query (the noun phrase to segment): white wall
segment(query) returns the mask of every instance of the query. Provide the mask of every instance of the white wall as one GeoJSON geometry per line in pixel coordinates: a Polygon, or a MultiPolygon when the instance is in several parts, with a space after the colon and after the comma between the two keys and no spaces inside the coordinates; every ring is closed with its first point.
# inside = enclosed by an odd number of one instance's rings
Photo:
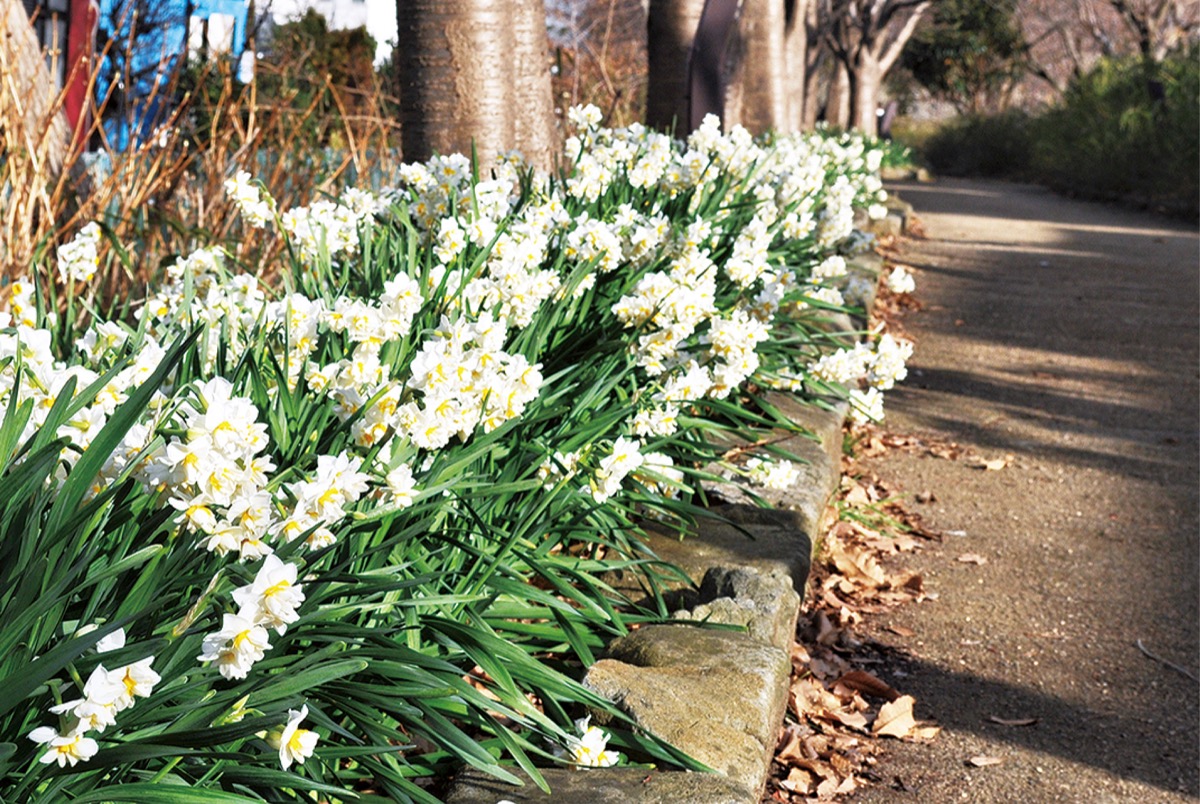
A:
{"type": "Polygon", "coordinates": [[[330,22],[330,27],[335,29],[359,27],[365,25],[378,44],[375,59],[377,64],[390,55],[397,31],[396,14],[396,0],[268,0],[267,4],[260,2],[259,7],[267,6],[276,23],[285,23],[302,15],[309,7],[321,13],[330,22]]]}

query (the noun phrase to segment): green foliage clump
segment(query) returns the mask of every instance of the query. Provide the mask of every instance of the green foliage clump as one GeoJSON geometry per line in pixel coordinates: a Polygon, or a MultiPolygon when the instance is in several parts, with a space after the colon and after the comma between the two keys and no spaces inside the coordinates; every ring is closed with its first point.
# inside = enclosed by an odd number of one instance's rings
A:
{"type": "Polygon", "coordinates": [[[1038,176],[1055,188],[1104,197],[1124,196],[1195,216],[1200,185],[1200,63],[1194,50],[1174,54],[1158,64],[1132,59],[1108,59],[1071,85],[1062,103],[1039,118],[1033,156],[1038,176]]]}
{"type": "Polygon", "coordinates": [[[907,44],[902,55],[901,65],[916,82],[935,96],[952,104],[961,112],[977,112],[997,108],[1006,98],[1013,85],[1024,74],[1027,46],[1017,21],[1015,0],[982,3],[977,0],[948,0],[937,5],[931,24],[920,29],[907,44]]]}
{"type": "Polygon", "coordinates": [[[1200,162],[1200,61],[1194,48],[1172,54],[1158,64],[1136,58],[1104,59],[1090,72],[1073,82],[1060,103],[1037,116],[1014,110],[997,115],[968,115],[955,119],[928,138],[922,149],[924,159],[933,170],[950,175],[972,175],[1038,181],[1064,192],[1105,199],[1125,199],[1193,217],[1198,213],[1200,162]]]}
{"type": "Polygon", "coordinates": [[[950,122],[930,136],[923,147],[923,158],[934,171],[948,175],[973,175],[997,178],[1028,178],[1033,137],[1033,122],[1027,114],[1014,109],[998,115],[966,115],[950,122]]]}

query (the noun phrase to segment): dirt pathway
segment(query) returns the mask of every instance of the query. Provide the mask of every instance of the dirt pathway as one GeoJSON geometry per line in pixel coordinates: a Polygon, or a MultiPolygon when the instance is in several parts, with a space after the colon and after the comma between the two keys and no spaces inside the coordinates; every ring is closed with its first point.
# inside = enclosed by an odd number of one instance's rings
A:
{"type": "Polygon", "coordinates": [[[886,430],[951,439],[986,458],[1013,456],[1009,465],[995,472],[936,457],[895,451],[870,461],[871,468],[900,487],[913,508],[950,536],[912,561],[938,599],[902,608],[875,621],[876,637],[912,654],[885,678],[919,700],[918,715],[935,719],[946,729],[932,745],[889,744],[890,755],[877,769],[886,781],[854,799],[873,802],[1193,802],[1200,793],[1200,708],[1197,682],[1142,653],[1135,643],[1197,675],[1200,656],[1197,433],[1200,299],[1197,228],[1134,212],[1070,201],[1029,186],[945,180],[935,185],[899,185],[894,189],[914,205],[929,237],[909,243],[900,259],[914,266],[925,310],[904,320],[918,344],[908,381],[890,396],[886,430]],[[998,766],[967,767],[976,755],[1000,758],[998,766]],[[989,719],[1038,719],[1032,726],[1001,725],[989,719]],[[907,639],[882,629],[890,625],[915,632],[907,639]],[[983,565],[958,560],[967,553],[984,557],[983,565]],[[934,492],[931,502],[912,502],[921,492],[934,492]]]}

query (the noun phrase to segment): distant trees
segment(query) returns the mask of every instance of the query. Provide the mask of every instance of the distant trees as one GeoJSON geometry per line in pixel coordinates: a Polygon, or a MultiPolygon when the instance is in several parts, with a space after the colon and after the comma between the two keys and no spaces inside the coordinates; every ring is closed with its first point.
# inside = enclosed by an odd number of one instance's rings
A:
{"type": "Polygon", "coordinates": [[[740,123],[754,131],[810,128],[820,116],[832,123],[873,133],[883,80],[932,5],[932,0],[740,0],[649,0],[649,34],[650,60],[647,120],[653,125],[664,126],[697,101],[696,73],[721,82],[720,100],[727,124],[740,123]],[[716,32],[709,26],[715,11],[724,6],[737,6],[737,13],[726,31],[716,32]],[[704,62],[696,63],[700,53],[706,54],[704,62]]]}
{"type": "Polygon", "coordinates": [[[932,0],[832,0],[826,40],[831,51],[844,70],[848,81],[849,99],[849,127],[872,134],[876,133],[876,113],[884,78],[898,59],[906,43],[915,32],[931,5],[932,0]]]}
{"type": "Polygon", "coordinates": [[[950,103],[960,112],[978,113],[999,111],[1006,106],[1016,84],[1027,75],[1027,47],[1016,16],[1018,0],[940,0],[933,12],[929,24],[917,31],[904,49],[901,63],[915,81],[936,97],[950,103]]]}
{"type": "Polygon", "coordinates": [[[1024,37],[1029,46],[1029,66],[1031,74],[1042,80],[1054,95],[1060,95],[1071,81],[1082,77],[1103,57],[1140,54],[1145,61],[1160,62],[1168,52],[1195,40],[1200,29],[1200,5],[1192,0],[1019,0],[1018,16],[1024,37]]]}

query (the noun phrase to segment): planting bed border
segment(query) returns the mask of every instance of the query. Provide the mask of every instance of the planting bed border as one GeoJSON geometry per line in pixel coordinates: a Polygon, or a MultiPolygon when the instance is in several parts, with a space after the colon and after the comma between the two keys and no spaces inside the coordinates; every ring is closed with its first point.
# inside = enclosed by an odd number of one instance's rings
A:
{"type": "MultiPolygon", "coordinates": [[[[518,788],[474,769],[459,774],[446,797],[447,804],[545,803],[566,804],[757,804],[761,801],[787,702],[791,669],[790,652],[814,548],[832,510],[828,505],[839,482],[843,423],[848,409],[844,401],[827,410],[804,404],[789,394],[775,393],[768,400],[812,435],[792,435],[779,444],[804,460],[798,481],[787,489],[764,494],[774,509],[751,505],[737,486],[720,484],[707,489],[718,502],[712,510],[720,519],[703,520],[687,539],[651,531],[647,544],[658,557],[683,569],[699,588],[677,592],[676,624],[649,625],[613,641],[583,679],[587,686],[616,703],[639,726],[662,737],[717,772],[712,774],[628,768],[577,770],[554,768],[541,771],[553,792],[548,795],[530,781],[518,788]],[[687,620],[741,626],[743,631],[694,628],[687,620]]],[[[871,227],[879,235],[899,234],[906,229],[911,209],[897,199],[889,203],[889,215],[871,227]]],[[[868,253],[847,259],[851,273],[877,280],[884,263],[879,255],[868,253]]],[[[863,323],[842,316],[831,325],[831,331],[860,331],[863,323]]],[[[866,298],[863,307],[869,310],[874,299],[866,298]]]]}

